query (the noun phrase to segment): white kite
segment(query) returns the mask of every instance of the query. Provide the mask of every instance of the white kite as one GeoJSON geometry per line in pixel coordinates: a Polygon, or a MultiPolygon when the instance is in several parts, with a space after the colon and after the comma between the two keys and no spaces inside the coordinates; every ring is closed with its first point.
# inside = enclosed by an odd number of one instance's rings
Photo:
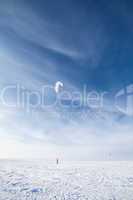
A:
{"type": "Polygon", "coordinates": [[[56,93],[59,93],[63,87],[64,85],[62,82],[58,81],[55,83],[55,87],[54,88],[56,93]]]}

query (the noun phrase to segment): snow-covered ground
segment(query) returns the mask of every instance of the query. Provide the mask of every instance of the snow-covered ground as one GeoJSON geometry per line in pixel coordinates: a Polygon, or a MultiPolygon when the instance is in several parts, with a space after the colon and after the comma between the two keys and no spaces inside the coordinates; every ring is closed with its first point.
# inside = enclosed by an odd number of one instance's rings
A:
{"type": "Polygon", "coordinates": [[[41,161],[14,161],[0,160],[0,200],[64,200],[133,200],[133,162],[85,162],[75,163],[70,162],[68,163],[61,163],[57,166],[52,163],[40,160],[41,161]]]}

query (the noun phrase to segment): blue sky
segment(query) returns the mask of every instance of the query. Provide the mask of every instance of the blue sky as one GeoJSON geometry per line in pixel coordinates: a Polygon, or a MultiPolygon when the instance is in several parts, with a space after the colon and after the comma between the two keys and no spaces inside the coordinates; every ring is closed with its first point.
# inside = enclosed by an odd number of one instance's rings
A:
{"type": "MultiPolygon", "coordinates": [[[[19,84],[31,91],[39,91],[43,85],[48,85],[54,86],[57,81],[61,81],[64,85],[64,89],[68,91],[76,90],[82,93],[84,84],[90,90],[95,90],[98,92],[108,91],[109,95],[107,100],[111,108],[111,111],[103,108],[99,115],[99,110],[89,111],[89,117],[84,119],[82,123],[79,123],[81,119],[75,110],[71,120],[66,119],[66,115],[71,115],[71,109],[65,110],[54,108],[45,111],[38,108],[33,113],[27,113],[25,109],[17,108],[12,109],[1,104],[1,125],[0,129],[1,141],[0,157],[42,157],[47,158],[62,157],[62,159],[108,159],[108,155],[111,153],[113,159],[132,159],[133,148],[132,147],[132,117],[123,116],[118,110],[113,110],[112,96],[121,89],[133,83],[133,62],[132,58],[133,28],[133,3],[130,1],[122,1],[118,0],[109,2],[104,0],[97,1],[87,0],[59,0],[55,1],[49,0],[30,1],[4,0],[0,2],[0,84],[1,92],[4,86],[15,84],[19,84]]],[[[7,96],[8,102],[15,102],[15,92],[11,91],[7,96]]],[[[86,112],[89,108],[80,108],[86,112]]],[[[50,95],[49,99],[54,98],[50,95]]]]}

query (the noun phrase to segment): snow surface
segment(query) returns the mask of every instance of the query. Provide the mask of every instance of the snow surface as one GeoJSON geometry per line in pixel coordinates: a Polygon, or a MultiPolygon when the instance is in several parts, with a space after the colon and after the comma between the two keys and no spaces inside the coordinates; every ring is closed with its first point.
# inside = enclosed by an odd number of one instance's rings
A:
{"type": "Polygon", "coordinates": [[[60,163],[58,166],[52,163],[44,161],[14,161],[0,160],[0,200],[133,200],[133,162],[83,162],[75,163],[71,162],[67,163],[60,163]]]}

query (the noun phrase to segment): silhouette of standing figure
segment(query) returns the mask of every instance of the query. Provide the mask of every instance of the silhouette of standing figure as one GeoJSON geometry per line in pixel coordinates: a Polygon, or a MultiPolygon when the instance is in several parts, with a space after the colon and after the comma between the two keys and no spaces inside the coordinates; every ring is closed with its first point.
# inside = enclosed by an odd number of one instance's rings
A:
{"type": "Polygon", "coordinates": [[[59,163],[59,159],[57,157],[56,162],[57,166],[59,163]]]}

